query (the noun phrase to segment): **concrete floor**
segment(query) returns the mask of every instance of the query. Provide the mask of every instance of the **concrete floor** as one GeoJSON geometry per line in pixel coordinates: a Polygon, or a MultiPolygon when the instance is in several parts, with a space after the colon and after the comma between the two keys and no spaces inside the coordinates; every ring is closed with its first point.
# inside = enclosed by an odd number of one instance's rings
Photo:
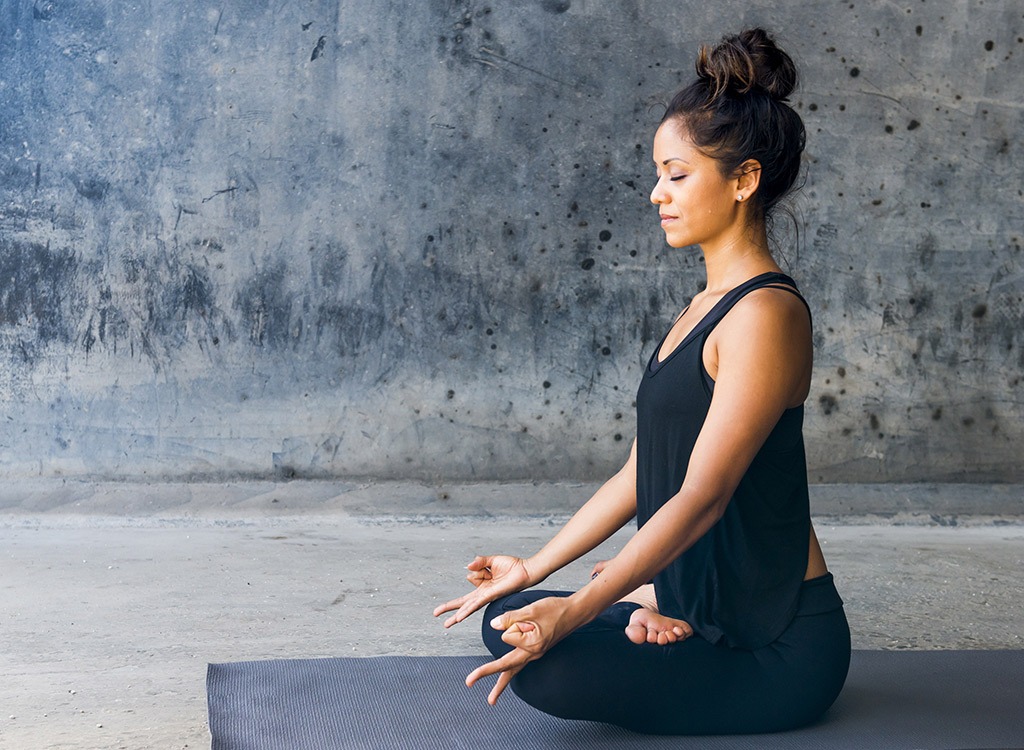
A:
{"type": "MultiPolygon", "coordinates": [[[[0,647],[4,678],[0,685],[0,747],[14,750],[72,748],[207,748],[204,671],[208,662],[295,657],[479,654],[479,616],[447,632],[429,615],[435,604],[464,592],[462,567],[475,552],[530,553],[551,536],[573,503],[592,489],[586,485],[484,485],[443,489],[410,485],[313,483],[190,485],[142,485],[36,482],[7,484],[0,492],[0,647]]],[[[923,486],[889,490],[890,505],[877,503],[878,487],[818,488],[815,518],[827,559],[846,602],[856,649],[1024,648],[1024,524],[1020,488],[939,488],[923,486]]],[[[629,535],[627,531],[547,583],[570,589],[585,581],[592,562],[612,555],[629,535]]],[[[484,700],[484,687],[467,693],[467,700],[484,700]]]]}

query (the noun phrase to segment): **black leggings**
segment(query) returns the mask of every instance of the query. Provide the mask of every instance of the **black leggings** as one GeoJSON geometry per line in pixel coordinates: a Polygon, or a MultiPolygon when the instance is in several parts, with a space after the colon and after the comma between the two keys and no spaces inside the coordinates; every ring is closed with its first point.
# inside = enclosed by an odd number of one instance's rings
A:
{"type": "MultiPolygon", "coordinates": [[[[638,732],[657,734],[725,734],[774,732],[795,728],[813,722],[835,701],[846,679],[850,656],[850,631],[831,574],[803,582],[797,616],[777,640],[764,647],[748,650],[713,644],[696,635],[678,644],[632,644],[623,632],[637,604],[617,603],[561,641],[539,660],[529,663],[510,683],[515,693],[534,708],[561,718],[607,722],[638,732]]],[[[483,641],[496,658],[512,650],[488,624],[495,616],[549,596],[566,596],[570,593],[532,590],[502,598],[490,604],[483,618],[483,641]]]]}

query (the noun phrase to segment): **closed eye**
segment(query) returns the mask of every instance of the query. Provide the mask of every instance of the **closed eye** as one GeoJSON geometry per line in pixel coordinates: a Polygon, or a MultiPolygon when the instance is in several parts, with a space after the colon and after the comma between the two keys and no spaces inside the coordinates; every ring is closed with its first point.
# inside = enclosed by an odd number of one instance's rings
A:
{"type": "Polygon", "coordinates": [[[678,181],[683,179],[687,176],[685,175],[681,175],[673,177],[672,178],[671,176],[670,181],[678,181]]]}

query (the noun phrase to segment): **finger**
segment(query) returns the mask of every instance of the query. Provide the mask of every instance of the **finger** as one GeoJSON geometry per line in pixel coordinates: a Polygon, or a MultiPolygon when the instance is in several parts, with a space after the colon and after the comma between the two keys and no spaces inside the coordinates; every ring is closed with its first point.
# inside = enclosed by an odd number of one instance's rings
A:
{"type": "Polygon", "coordinates": [[[471,572],[465,576],[465,579],[475,587],[479,586],[483,583],[493,579],[489,571],[485,570],[486,571],[475,572],[471,572]]]}
{"type": "Polygon", "coordinates": [[[464,595],[464,596],[437,606],[433,611],[433,616],[437,617],[443,613],[457,609],[462,606],[469,595],[464,595]]]}
{"type": "Polygon", "coordinates": [[[438,606],[434,611],[434,616],[436,617],[446,612],[455,611],[455,613],[444,622],[444,627],[447,628],[463,620],[475,611],[479,605],[475,603],[475,592],[472,593],[438,606]]]}
{"type": "Polygon", "coordinates": [[[473,571],[481,571],[489,567],[490,563],[490,558],[477,555],[467,566],[467,569],[473,571]]]}
{"type": "Polygon", "coordinates": [[[477,600],[472,595],[468,595],[466,600],[452,616],[444,622],[444,627],[448,628],[464,620],[472,614],[483,604],[477,600]]]}
{"type": "Polygon", "coordinates": [[[516,672],[530,659],[530,655],[518,649],[510,652],[498,659],[485,664],[472,671],[465,680],[467,687],[471,687],[481,678],[489,675],[515,668],[516,672]]]}
{"type": "Polygon", "coordinates": [[[490,627],[496,630],[505,631],[512,623],[511,612],[494,617],[489,623],[490,627]]]}
{"type": "Polygon", "coordinates": [[[517,671],[508,670],[499,674],[497,682],[490,692],[487,699],[488,704],[492,706],[496,704],[499,697],[511,681],[512,678],[517,671]]]}
{"type": "Polygon", "coordinates": [[[510,625],[501,635],[501,640],[507,644],[517,648],[523,648],[535,641],[535,637],[531,637],[530,634],[537,630],[537,624],[530,622],[517,622],[510,625]]]}

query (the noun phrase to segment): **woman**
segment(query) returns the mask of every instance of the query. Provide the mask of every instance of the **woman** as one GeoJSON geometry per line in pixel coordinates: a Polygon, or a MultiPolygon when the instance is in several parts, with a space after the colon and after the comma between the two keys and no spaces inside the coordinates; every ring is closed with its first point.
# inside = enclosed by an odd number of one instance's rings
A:
{"type": "Polygon", "coordinates": [[[437,607],[435,616],[455,610],[445,623],[448,628],[486,604],[483,639],[495,658],[466,677],[469,686],[485,675],[499,675],[487,701],[493,704],[507,685],[537,709],[565,718],[606,721],[640,732],[681,734],[769,732],[797,727],[815,720],[834,702],[845,680],[851,651],[848,624],[810,522],[801,421],[812,370],[811,322],[806,302],[770,256],[768,235],[773,209],[795,184],[804,143],[804,124],[785,101],[797,84],[794,63],[762,29],[752,29],[699,52],[696,79],[674,97],[656,133],[652,150],[657,178],[652,194],[669,246],[700,246],[708,283],[679,316],[650,358],[637,395],[637,435],[627,462],[538,553],[526,559],[503,556],[478,557],[468,566],[475,591],[437,607]],[[577,592],[523,591],[603,542],[635,515],[639,530],[614,559],[598,565],[590,582],[577,592]]]}

